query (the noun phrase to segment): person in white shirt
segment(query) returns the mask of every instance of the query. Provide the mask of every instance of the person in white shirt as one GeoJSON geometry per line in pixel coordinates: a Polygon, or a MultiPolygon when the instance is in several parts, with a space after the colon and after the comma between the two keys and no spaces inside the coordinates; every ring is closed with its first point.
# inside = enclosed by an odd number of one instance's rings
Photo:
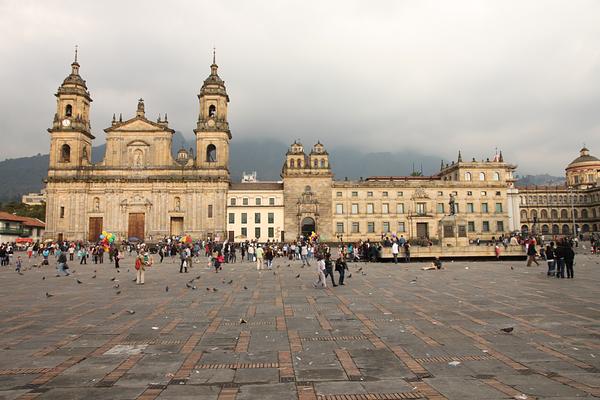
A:
{"type": "Polygon", "coordinates": [[[316,270],[318,280],[312,284],[316,288],[323,288],[323,289],[327,287],[326,282],[325,273],[324,275],[325,267],[325,262],[322,255],[319,254],[317,257],[316,270]]]}
{"type": "Polygon", "coordinates": [[[263,258],[264,252],[262,247],[260,246],[262,245],[258,245],[255,252],[256,260],[256,266],[257,270],[261,270],[263,266],[263,258]]]}
{"type": "Polygon", "coordinates": [[[392,245],[392,254],[394,259],[394,263],[397,264],[398,262],[397,257],[398,259],[399,247],[397,241],[394,241],[392,245]]]}

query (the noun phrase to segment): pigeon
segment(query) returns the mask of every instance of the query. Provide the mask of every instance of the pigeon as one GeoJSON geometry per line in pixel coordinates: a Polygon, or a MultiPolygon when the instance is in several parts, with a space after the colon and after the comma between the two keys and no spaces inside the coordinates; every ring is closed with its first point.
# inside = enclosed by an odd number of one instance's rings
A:
{"type": "Polygon", "coordinates": [[[120,287],[120,285],[118,284],[117,284],[112,287],[116,289],[120,287]]]}
{"type": "Polygon", "coordinates": [[[98,272],[96,271],[98,270],[94,270],[94,273],[98,272]]]}
{"type": "Polygon", "coordinates": [[[197,290],[197,288],[195,285],[190,288],[193,290],[197,290]]]}
{"type": "Polygon", "coordinates": [[[135,314],[135,310],[127,310],[128,313],[132,315],[135,314]]]}
{"type": "Polygon", "coordinates": [[[165,288],[165,292],[168,292],[169,291],[169,287],[167,285],[165,288]]]}
{"type": "Polygon", "coordinates": [[[276,272],[274,270],[273,275],[276,275],[276,272]]]}
{"type": "Polygon", "coordinates": [[[509,327],[505,328],[501,328],[501,332],[502,331],[506,333],[511,333],[514,329],[514,327],[509,327]]]}
{"type": "Polygon", "coordinates": [[[299,273],[296,277],[296,278],[300,278],[300,274],[299,273]]]}
{"type": "Polygon", "coordinates": [[[207,287],[206,290],[209,291],[210,291],[210,288],[207,287]]]}
{"type": "Polygon", "coordinates": [[[43,275],[42,280],[45,280],[47,278],[44,276],[43,275]]]}
{"type": "Polygon", "coordinates": [[[348,278],[351,278],[352,276],[351,272],[348,276],[348,278]]]}
{"type": "Polygon", "coordinates": [[[192,286],[189,282],[185,284],[187,285],[186,286],[187,288],[191,288],[192,286]]]}
{"type": "Polygon", "coordinates": [[[130,269],[127,269],[127,272],[130,272],[130,269]]]}
{"type": "Polygon", "coordinates": [[[361,267],[356,271],[358,272],[362,271],[363,267],[361,267]]]}
{"type": "Polygon", "coordinates": [[[47,292],[46,293],[46,297],[49,298],[54,296],[54,295],[47,292]]]}
{"type": "Polygon", "coordinates": [[[120,273],[120,269],[117,269],[117,273],[120,273]]]}
{"type": "Polygon", "coordinates": [[[76,279],[76,282],[79,284],[83,284],[81,283],[83,282],[78,279],[76,279]]]}
{"type": "Polygon", "coordinates": [[[219,290],[216,288],[212,288],[213,292],[217,292],[219,290]]]}
{"type": "Polygon", "coordinates": [[[116,279],[116,277],[112,277],[111,280],[111,281],[115,281],[116,279]]]}
{"type": "Polygon", "coordinates": [[[514,267],[512,266],[509,268],[512,270],[514,270],[514,267]]]}
{"type": "Polygon", "coordinates": [[[92,279],[95,279],[96,278],[96,274],[95,273],[92,277],[92,279]]]}
{"type": "Polygon", "coordinates": [[[194,278],[194,279],[198,280],[202,277],[199,275],[194,278]]]}
{"type": "Polygon", "coordinates": [[[228,284],[232,284],[233,283],[233,279],[232,278],[229,282],[228,280],[228,284]]]}
{"type": "Polygon", "coordinates": [[[116,292],[116,295],[122,294],[121,293],[120,289],[119,291],[116,292]]]}
{"type": "Polygon", "coordinates": [[[242,287],[246,290],[248,289],[247,286],[242,287]]]}
{"type": "Polygon", "coordinates": [[[290,267],[292,265],[289,263],[288,262],[287,267],[290,267]]]}
{"type": "Polygon", "coordinates": [[[240,324],[245,324],[248,322],[242,318],[241,320],[240,318],[240,324]]]}
{"type": "Polygon", "coordinates": [[[367,275],[365,272],[361,272],[361,274],[364,275],[362,276],[367,275]]]}

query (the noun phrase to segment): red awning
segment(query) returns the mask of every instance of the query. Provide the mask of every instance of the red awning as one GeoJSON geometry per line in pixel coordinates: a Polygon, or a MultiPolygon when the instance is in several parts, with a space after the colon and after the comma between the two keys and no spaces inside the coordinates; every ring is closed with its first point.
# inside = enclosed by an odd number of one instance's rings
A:
{"type": "Polygon", "coordinates": [[[16,238],[16,243],[33,243],[33,239],[29,238],[16,238]]]}

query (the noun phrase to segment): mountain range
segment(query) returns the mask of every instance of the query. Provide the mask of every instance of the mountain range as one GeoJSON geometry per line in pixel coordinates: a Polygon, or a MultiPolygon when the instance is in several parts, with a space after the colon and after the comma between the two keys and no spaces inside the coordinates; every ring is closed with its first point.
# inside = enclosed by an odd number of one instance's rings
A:
{"type": "MultiPolygon", "coordinates": [[[[354,179],[377,175],[409,175],[417,170],[425,175],[436,173],[439,169],[441,156],[420,154],[413,151],[381,152],[365,152],[353,147],[338,146],[327,148],[331,158],[332,169],[336,179],[354,179]]],[[[230,172],[233,181],[240,181],[243,172],[257,171],[258,180],[279,180],[288,145],[281,140],[273,139],[259,138],[257,139],[237,139],[230,144],[230,172]]],[[[21,195],[32,192],[39,192],[43,187],[43,180],[47,173],[49,158],[48,154],[39,154],[35,156],[9,159],[0,162],[0,181],[5,189],[0,192],[0,202],[19,200],[21,195]]],[[[540,185],[555,182],[565,182],[563,178],[546,175],[525,175],[525,185],[540,185]]],[[[173,156],[181,148],[194,148],[194,140],[183,136],[179,131],[173,135],[173,156]]],[[[105,144],[92,148],[92,162],[99,162],[104,158],[105,144]]]]}

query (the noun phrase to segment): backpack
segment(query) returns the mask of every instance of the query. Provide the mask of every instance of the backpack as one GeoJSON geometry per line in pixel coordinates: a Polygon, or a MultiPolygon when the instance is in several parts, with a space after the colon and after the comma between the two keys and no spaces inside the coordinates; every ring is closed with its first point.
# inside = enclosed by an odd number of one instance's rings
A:
{"type": "Polygon", "coordinates": [[[138,258],[136,258],[135,265],[135,269],[138,270],[141,268],[141,260],[138,258]]]}

